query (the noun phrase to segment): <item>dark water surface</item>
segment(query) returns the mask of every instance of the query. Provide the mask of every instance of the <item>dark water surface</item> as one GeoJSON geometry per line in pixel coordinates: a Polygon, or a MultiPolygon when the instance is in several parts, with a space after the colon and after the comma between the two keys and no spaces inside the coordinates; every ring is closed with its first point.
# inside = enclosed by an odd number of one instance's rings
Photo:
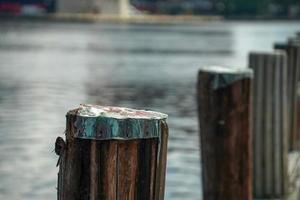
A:
{"type": "Polygon", "coordinates": [[[65,113],[81,103],[94,103],[104,105],[113,105],[152,109],[169,114],[170,134],[166,191],[166,200],[201,200],[200,167],[198,141],[198,129],[195,96],[195,86],[198,67],[204,65],[223,65],[245,67],[247,62],[247,54],[249,50],[271,50],[274,41],[283,41],[300,28],[300,23],[282,23],[278,22],[264,23],[223,23],[219,22],[209,23],[166,25],[132,25],[56,23],[28,22],[0,22],[0,200],[56,200],[57,157],[53,153],[55,137],[62,136],[65,126],[65,113]]]}

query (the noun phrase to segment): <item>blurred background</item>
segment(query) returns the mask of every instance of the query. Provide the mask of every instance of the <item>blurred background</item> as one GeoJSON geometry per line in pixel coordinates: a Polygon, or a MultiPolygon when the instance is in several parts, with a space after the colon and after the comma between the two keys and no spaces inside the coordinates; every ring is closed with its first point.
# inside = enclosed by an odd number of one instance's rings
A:
{"type": "Polygon", "coordinates": [[[120,10],[124,13],[134,13],[171,14],[176,15],[180,14],[213,15],[222,15],[228,17],[236,17],[240,16],[253,18],[256,17],[297,18],[300,14],[300,4],[299,0],[74,0],[0,0],[0,12],[4,13],[25,14],[57,13],[67,12],[72,13],[85,12],[90,13],[113,14],[118,13],[120,10]]]}
{"type": "Polygon", "coordinates": [[[271,50],[274,42],[284,41],[300,29],[300,23],[296,20],[300,15],[300,5],[298,0],[176,0],[115,0],[0,0],[0,199],[19,200],[56,200],[57,157],[53,151],[56,137],[62,136],[65,129],[65,115],[67,111],[76,107],[81,103],[86,103],[144,108],[168,113],[170,132],[166,189],[166,200],[201,200],[200,164],[198,138],[198,125],[195,95],[196,91],[195,87],[198,67],[205,65],[221,65],[239,67],[247,67],[247,55],[250,50],[271,50]],[[183,15],[183,20],[177,21],[171,15],[183,15]],[[103,18],[104,15],[115,17],[113,22],[103,18]],[[87,14],[83,21],[77,14],[87,14]],[[68,14],[68,18],[59,18],[68,14]],[[133,18],[139,20],[129,21],[133,18]]]}

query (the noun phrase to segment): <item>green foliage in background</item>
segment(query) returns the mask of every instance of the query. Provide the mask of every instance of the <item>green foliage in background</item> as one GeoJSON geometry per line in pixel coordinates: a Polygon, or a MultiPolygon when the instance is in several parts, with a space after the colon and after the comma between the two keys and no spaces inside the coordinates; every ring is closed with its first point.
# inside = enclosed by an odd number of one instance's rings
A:
{"type": "Polygon", "coordinates": [[[219,13],[226,15],[256,15],[265,16],[270,15],[287,16],[291,14],[299,14],[299,10],[300,2],[299,0],[219,0],[216,5],[223,5],[221,6],[216,6],[216,11],[219,13]],[[217,9],[219,8],[224,8],[222,9],[217,9]]]}
{"type": "Polygon", "coordinates": [[[300,0],[130,0],[138,2],[140,1],[149,3],[144,7],[150,7],[152,13],[185,14],[199,14],[203,15],[208,14],[213,14],[222,15],[226,17],[236,17],[243,16],[251,18],[255,17],[284,18],[300,18],[300,0]]]}

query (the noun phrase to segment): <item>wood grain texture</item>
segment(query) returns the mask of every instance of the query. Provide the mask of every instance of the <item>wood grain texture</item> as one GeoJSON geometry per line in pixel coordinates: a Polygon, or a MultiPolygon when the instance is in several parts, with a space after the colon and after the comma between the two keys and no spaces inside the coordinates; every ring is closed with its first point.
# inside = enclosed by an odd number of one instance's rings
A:
{"type": "Polygon", "coordinates": [[[297,141],[300,141],[300,83],[298,83],[297,90],[297,117],[298,115],[297,120],[297,134],[296,138],[297,136],[297,141]]]}
{"type": "Polygon", "coordinates": [[[287,170],[286,166],[288,150],[286,141],[289,136],[287,127],[288,123],[287,116],[287,69],[286,53],[282,52],[266,53],[251,53],[249,59],[249,66],[254,70],[253,91],[253,131],[254,167],[253,171],[254,177],[254,198],[280,198],[284,196],[286,192],[287,176],[286,178],[287,170]]]}
{"type": "Polygon", "coordinates": [[[162,134],[160,139],[158,164],[156,176],[155,187],[155,200],[162,200],[164,199],[165,187],[165,178],[166,174],[167,158],[168,137],[169,135],[168,130],[168,126],[166,122],[162,122],[161,131],[162,134]]]}
{"type": "Polygon", "coordinates": [[[137,157],[139,149],[138,149],[140,141],[134,140],[136,141],[124,142],[118,142],[117,166],[117,181],[118,183],[117,198],[119,200],[135,199],[136,188],[136,184],[137,168],[138,168],[137,161],[137,157]]]}
{"type": "Polygon", "coordinates": [[[287,51],[288,57],[288,64],[291,69],[291,74],[287,77],[289,78],[287,79],[291,81],[290,85],[291,87],[290,94],[291,98],[291,102],[290,111],[291,115],[290,130],[291,128],[290,135],[290,140],[289,142],[290,146],[290,150],[295,150],[299,149],[299,141],[297,141],[297,87],[299,79],[300,73],[300,47],[296,46],[290,46],[287,51]]]}
{"type": "Polygon", "coordinates": [[[152,181],[154,181],[153,178],[155,175],[156,171],[157,159],[157,149],[153,149],[153,145],[157,145],[158,140],[154,141],[146,140],[142,140],[140,144],[139,150],[138,161],[139,171],[138,169],[137,190],[137,195],[136,199],[147,199],[145,200],[151,199],[149,198],[154,199],[154,186],[152,181]],[[152,152],[153,150],[156,151],[156,152],[152,152]]]}
{"type": "MultiPolygon", "coordinates": [[[[213,83],[216,79],[224,80],[221,72],[217,73],[204,72],[200,70],[198,77],[198,105],[200,129],[200,136],[202,164],[202,179],[204,200],[248,200],[252,199],[252,166],[251,157],[252,153],[251,138],[251,119],[250,115],[251,97],[251,77],[238,79],[233,78],[234,81],[229,84],[222,84],[222,87],[214,87],[213,83]]],[[[229,76],[235,76],[235,74],[229,74],[229,76]]],[[[238,72],[236,75],[239,76],[238,72]]]]}
{"type": "Polygon", "coordinates": [[[163,119],[161,126],[160,124],[162,136],[158,137],[142,139],[122,140],[115,139],[107,140],[84,139],[74,137],[76,131],[76,115],[67,115],[66,147],[62,154],[58,178],[58,199],[61,200],[163,200],[165,171],[166,165],[167,136],[168,132],[166,123],[163,119]]]}
{"type": "Polygon", "coordinates": [[[97,148],[97,141],[93,140],[91,140],[90,145],[91,145],[90,150],[90,157],[91,155],[90,162],[90,200],[96,200],[97,196],[97,188],[98,190],[97,183],[97,148]]]}
{"type": "Polygon", "coordinates": [[[67,139],[66,144],[66,148],[64,154],[63,161],[61,166],[62,176],[60,185],[63,189],[58,188],[59,195],[62,200],[66,199],[83,200],[89,199],[89,189],[90,183],[89,176],[81,176],[84,174],[89,174],[90,168],[89,169],[90,159],[90,141],[77,139],[72,138],[68,133],[70,131],[74,131],[73,122],[75,117],[71,117],[67,123],[67,128],[68,130],[66,134],[67,139]]]}
{"type": "Polygon", "coordinates": [[[97,152],[99,161],[98,162],[98,171],[97,175],[98,179],[98,194],[97,199],[112,200],[118,199],[117,198],[117,157],[118,141],[97,141],[97,147],[98,151],[97,152]]]}
{"type": "Polygon", "coordinates": [[[266,57],[263,61],[264,70],[265,74],[269,74],[268,78],[265,77],[264,83],[265,87],[264,94],[264,100],[262,113],[264,122],[263,124],[264,136],[264,147],[265,147],[263,152],[264,156],[263,163],[264,161],[264,180],[263,184],[266,195],[266,196],[271,197],[273,192],[272,190],[273,184],[273,168],[272,170],[273,164],[272,157],[274,149],[274,147],[272,143],[273,141],[273,124],[272,120],[273,112],[272,106],[273,100],[273,83],[274,77],[273,73],[274,69],[272,64],[273,60],[270,56],[266,56],[266,57]]]}
{"type": "Polygon", "coordinates": [[[300,46],[292,43],[291,43],[279,46],[275,46],[276,49],[280,49],[286,52],[287,56],[287,109],[288,131],[289,135],[288,140],[288,147],[290,151],[297,150],[299,150],[300,146],[300,140],[296,139],[298,138],[297,123],[298,118],[297,111],[297,85],[300,79],[300,46]]]}
{"type": "MultiPolygon", "coordinates": [[[[265,141],[254,133],[259,132],[262,128],[263,123],[255,123],[253,119],[253,143],[256,144],[254,147],[253,151],[254,155],[253,174],[254,190],[254,194],[258,194],[256,195],[261,196],[263,195],[263,168],[259,166],[263,166],[263,157],[261,153],[262,152],[263,142],[263,141],[265,141]]],[[[255,81],[255,79],[263,80],[263,76],[264,72],[263,68],[255,68],[254,72],[253,91],[253,118],[258,121],[262,121],[262,116],[260,112],[262,111],[263,107],[263,96],[264,92],[258,81],[255,81]]],[[[258,66],[263,65],[263,64],[262,60],[256,59],[251,59],[250,57],[250,64],[249,62],[250,67],[258,66]]]]}

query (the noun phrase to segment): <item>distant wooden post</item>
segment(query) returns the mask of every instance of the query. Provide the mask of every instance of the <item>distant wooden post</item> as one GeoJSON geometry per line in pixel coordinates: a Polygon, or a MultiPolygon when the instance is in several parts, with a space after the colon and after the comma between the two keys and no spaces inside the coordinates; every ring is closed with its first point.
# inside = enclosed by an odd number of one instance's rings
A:
{"type": "Polygon", "coordinates": [[[289,46],[285,43],[275,43],[274,45],[274,49],[277,50],[282,50],[286,51],[286,50],[288,47],[289,46]]]}
{"type": "Polygon", "coordinates": [[[288,186],[287,171],[288,154],[287,141],[289,136],[287,127],[288,123],[287,106],[287,58],[285,52],[281,51],[270,53],[251,53],[249,59],[249,66],[254,70],[253,91],[253,122],[254,166],[253,176],[254,180],[254,198],[262,199],[271,198],[283,198],[287,193],[288,186]]]}
{"type": "Polygon", "coordinates": [[[299,46],[300,44],[300,38],[298,37],[291,37],[293,38],[289,38],[287,43],[290,45],[292,45],[299,46]]]}
{"type": "Polygon", "coordinates": [[[298,83],[297,88],[297,117],[298,115],[297,122],[297,141],[300,141],[300,83],[298,83]]]}
{"type": "Polygon", "coordinates": [[[104,107],[92,105],[81,105],[80,107],[67,113],[66,143],[60,138],[57,139],[56,146],[56,151],[60,156],[58,182],[58,200],[164,200],[164,191],[166,164],[168,129],[166,121],[167,115],[155,112],[115,107],[104,107]]]}
{"type": "Polygon", "coordinates": [[[252,73],[251,69],[239,69],[220,67],[205,67],[200,69],[198,76],[198,107],[200,127],[200,142],[201,147],[203,188],[204,200],[252,200],[252,163],[251,124],[251,117],[250,113],[251,101],[251,87],[252,73]]]}
{"type": "Polygon", "coordinates": [[[290,44],[285,44],[287,45],[283,45],[279,46],[279,45],[275,46],[275,48],[286,51],[287,57],[287,92],[288,126],[288,130],[289,134],[288,143],[288,147],[290,151],[295,150],[299,150],[300,148],[300,141],[297,141],[297,131],[297,123],[298,119],[297,112],[297,85],[300,79],[300,45],[290,44]]]}
{"type": "Polygon", "coordinates": [[[290,133],[291,134],[289,142],[290,144],[290,149],[293,150],[299,150],[299,142],[297,139],[297,124],[298,120],[297,111],[297,87],[300,77],[300,46],[292,45],[290,45],[287,50],[288,60],[288,66],[289,70],[288,79],[290,81],[288,91],[289,91],[290,101],[290,112],[291,116],[290,133]]]}

